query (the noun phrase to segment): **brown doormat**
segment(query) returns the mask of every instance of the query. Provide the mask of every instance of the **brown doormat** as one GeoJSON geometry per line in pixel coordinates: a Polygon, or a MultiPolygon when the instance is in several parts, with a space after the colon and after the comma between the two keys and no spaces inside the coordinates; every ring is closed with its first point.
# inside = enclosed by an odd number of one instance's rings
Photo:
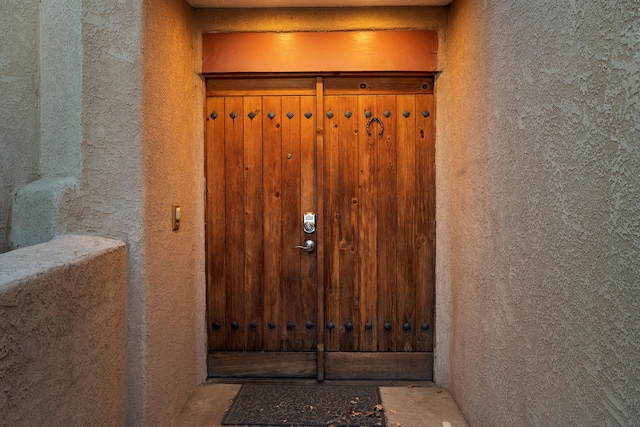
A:
{"type": "Polygon", "coordinates": [[[343,427],[350,426],[386,426],[378,388],[373,386],[322,385],[260,384],[245,384],[241,388],[224,418],[222,425],[261,426],[302,426],[306,427],[325,426],[343,427]]]}

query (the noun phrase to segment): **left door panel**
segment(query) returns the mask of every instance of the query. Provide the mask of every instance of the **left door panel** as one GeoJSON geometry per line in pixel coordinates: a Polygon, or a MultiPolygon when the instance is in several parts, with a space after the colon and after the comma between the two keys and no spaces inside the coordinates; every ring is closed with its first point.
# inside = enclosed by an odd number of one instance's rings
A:
{"type": "Polygon", "coordinates": [[[209,375],[214,376],[270,376],[315,377],[317,334],[317,255],[294,248],[310,237],[301,226],[304,212],[315,212],[316,202],[315,187],[315,97],[311,95],[278,95],[266,94],[236,95],[227,90],[220,96],[207,94],[207,255],[209,359],[209,375]]]}

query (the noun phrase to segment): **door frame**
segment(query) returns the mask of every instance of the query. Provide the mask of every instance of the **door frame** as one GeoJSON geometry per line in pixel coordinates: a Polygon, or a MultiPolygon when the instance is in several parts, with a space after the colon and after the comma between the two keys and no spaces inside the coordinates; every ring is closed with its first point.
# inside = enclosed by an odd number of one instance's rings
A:
{"type": "MultiPolygon", "coordinates": [[[[438,71],[438,35],[436,31],[413,30],[405,31],[376,30],[372,31],[359,31],[256,33],[217,33],[203,34],[202,45],[203,52],[202,73],[205,78],[230,77],[237,78],[263,76],[273,77],[302,76],[316,77],[317,113],[323,111],[322,80],[323,76],[398,76],[435,75],[438,71]]],[[[316,192],[324,197],[317,197],[317,212],[325,212],[324,159],[323,121],[317,120],[318,131],[316,139],[317,172],[316,192]]],[[[318,381],[324,379],[325,363],[324,350],[325,332],[323,327],[318,327],[317,357],[315,361],[318,381]]],[[[318,286],[318,325],[324,325],[325,303],[324,286],[318,286]]],[[[319,221],[317,228],[318,243],[317,250],[318,261],[325,258],[323,221],[319,221]]],[[[324,262],[318,262],[317,271],[319,285],[325,282],[324,262]]],[[[308,357],[298,361],[305,366],[309,363],[308,357]]],[[[207,283],[210,275],[209,266],[207,262],[207,283]]],[[[272,360],[272,365],[278,365],[279,360],[272,360]]],[[[403,364],[410,365],[411,361],[402,360],[403,364]]],[[[433,373],[433,362],[429,370],[433,373]]],[[[216,361],[209,360],[209,366],[216,361]]],[[[205,160],[207,155],[205,143],[205,160]]],[[[207,306],[207,320],[209,315],[207,306]]]]}

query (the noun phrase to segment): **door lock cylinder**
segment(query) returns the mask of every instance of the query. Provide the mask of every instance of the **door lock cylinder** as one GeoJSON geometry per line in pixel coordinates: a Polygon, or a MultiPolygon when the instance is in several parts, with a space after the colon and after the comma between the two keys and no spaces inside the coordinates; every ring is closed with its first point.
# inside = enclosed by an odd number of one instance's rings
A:
{"type": "Polygon", "coordinates": [[[314,233],[316,230],[316,217],[315,213],[309,212],[304,214],[303,221],[303,229],[305,233],[310,234],[314,233]]]}

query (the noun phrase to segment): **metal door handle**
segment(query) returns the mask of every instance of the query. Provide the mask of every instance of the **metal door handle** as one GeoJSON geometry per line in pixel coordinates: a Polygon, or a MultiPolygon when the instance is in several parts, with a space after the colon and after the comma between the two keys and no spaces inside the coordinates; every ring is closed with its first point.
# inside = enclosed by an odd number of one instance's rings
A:
{"type": "Polygon", "coordinates": [[[313,252],[315,248],[315,245],[314,241],[310,240],[308,240],[305,242],[305,246],[295,246],[295,248],[305,250],[309,253],[313,252]]]}

